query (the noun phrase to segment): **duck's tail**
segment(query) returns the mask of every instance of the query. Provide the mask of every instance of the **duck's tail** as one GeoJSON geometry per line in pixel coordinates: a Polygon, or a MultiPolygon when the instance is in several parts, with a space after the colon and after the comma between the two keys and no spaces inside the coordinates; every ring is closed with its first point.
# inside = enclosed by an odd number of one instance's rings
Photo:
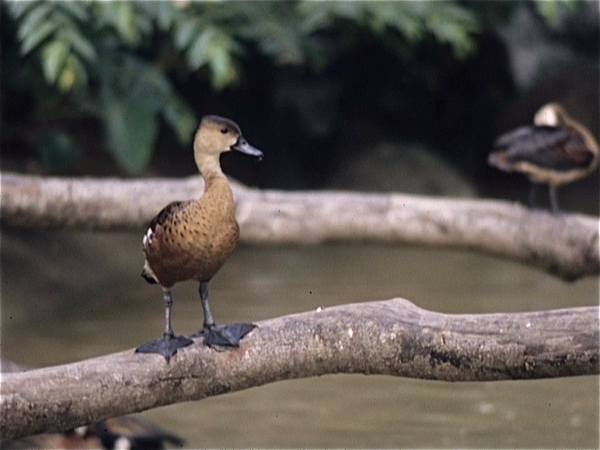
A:
{"type": "Polygon", "coordinates": [[[500,170],[507,172],[512,172],[514,169],[514,164],[508,160],[506,153],[503,151],[497,151],[489,154],[487,161],[489,165],[495,167],[500,170]]]}

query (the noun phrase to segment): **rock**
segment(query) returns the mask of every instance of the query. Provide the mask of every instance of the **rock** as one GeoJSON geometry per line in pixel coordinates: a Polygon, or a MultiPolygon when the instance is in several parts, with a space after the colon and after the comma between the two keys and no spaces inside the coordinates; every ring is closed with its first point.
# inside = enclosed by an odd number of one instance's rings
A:
{"type": "Polygon", "coordinates": [[[374,192],[398,192],[416,194],[467,197],[476,197],[476,190],[456,169],[422,144],[410,143],[402,145],[388,141],[384,141],[376,145],[372,151],[357,156],[342,164],[341,168],[331,176],[324,188],[374,192]]]}

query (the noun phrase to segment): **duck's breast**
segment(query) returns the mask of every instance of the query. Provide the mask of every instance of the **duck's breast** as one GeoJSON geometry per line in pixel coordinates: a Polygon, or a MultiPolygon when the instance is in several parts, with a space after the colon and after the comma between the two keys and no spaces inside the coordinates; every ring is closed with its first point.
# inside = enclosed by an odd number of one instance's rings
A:
{"type": "Polygon", "coordinates": [[[235,249],[239,241],[239,227],[235,217],[235,206],[230,189],[214,189],[206,192],[200,200],[192,202],[175,202],[165,208],[152,222],[144,239],[144,249],[146,260],[154,275],[162,286],[169,287],[177,282],[192,279],[207,282],[212,278],[235,249]]]}
{"type": "Polygon", "coordinates": [[[191,224],[185,246],[186,251],[190,254],[189,270],[194,273],[193,278],[203,282],[209,281],[233,252],[238,245],[240,232],[238,223],[235,219],[235,211],[229,212],[224,208],[218,209],[216,205],[199,202],[197,206],[201,211],[193,215],[194,219],[191,224]]]}

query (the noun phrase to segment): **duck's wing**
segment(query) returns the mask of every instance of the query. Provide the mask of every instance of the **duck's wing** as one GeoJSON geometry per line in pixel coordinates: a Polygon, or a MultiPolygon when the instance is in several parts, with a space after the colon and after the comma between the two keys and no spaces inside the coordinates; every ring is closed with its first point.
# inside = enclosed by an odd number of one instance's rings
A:
{"type": "Polygon", "coordinates": [[[528,126],[516,129],[500,136],[494,143],[494,153],[490,154],[489,163],[502,169],[520,162],[526,162],[539,167],[562,171],[585,168],[594,160],[594,154],[589,148],[584,138],[578,133],[566,128],[543,126],[528,126]]]}
{"type": "Polygon", "coordinates": [[[187,201],[177,201],[171,203],[161,210],[157,216],[152,220],[143,238],[143,250],[146,257],[141,276],[151,284],[158,283],[165,287],[171,287],[175,281],[171,279],[173,271],[178,272],[178,267],[186,264],[186,259],[190,258],[189,254],[182,253],[180,246],[175,244],[182,232],[179,228],[185,222],[188,215],[187,207],[193,202],[187,201]]]}
{"type": "Polygon", "coordinates": [[[143,248],[145,252],[151,243],[156,233],[161,233],[161,229],[165,227],[181,209],[189,202],[179,201],[174,201],[162,209],[152,220],[143,239],[143,248]]]}

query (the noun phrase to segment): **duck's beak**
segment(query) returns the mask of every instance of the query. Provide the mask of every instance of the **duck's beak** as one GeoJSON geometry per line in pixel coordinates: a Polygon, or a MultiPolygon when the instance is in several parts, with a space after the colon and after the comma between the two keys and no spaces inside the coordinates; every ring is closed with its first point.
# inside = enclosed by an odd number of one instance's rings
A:
{"type": "Polygon", "coordinates": [[[235,150],[243,153],[257,157],[262,160],[263,153],[259,150],[249,144],[244,138],[240,136],[238,140],[235,144],[231,146],[231,150],[235,150]]]}

